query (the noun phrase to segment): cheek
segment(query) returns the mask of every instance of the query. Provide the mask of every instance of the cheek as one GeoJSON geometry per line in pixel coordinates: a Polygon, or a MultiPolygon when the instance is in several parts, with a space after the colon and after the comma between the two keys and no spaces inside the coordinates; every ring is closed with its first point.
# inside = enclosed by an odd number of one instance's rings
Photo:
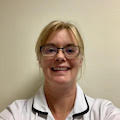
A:
{"type": "Polygon", "coordinates": [[[41,68],[43,72],[44,76],[45,77],[49,75],[49,62],[45,60],[41,60],[40,65],[41,68]]]}
{"type": "Polygon", "coordinates": [[[79,69],[82,65],[82,59],[79,58],[71,60],[71,63],[72,67],[77,68],[79,69]]]}
{"type": "Polygon", "coordinates": [[[43,70],[49,68],[52,63],[53,60],[44,58],[42,58],[39,62],[40,65],[43,70]]]}

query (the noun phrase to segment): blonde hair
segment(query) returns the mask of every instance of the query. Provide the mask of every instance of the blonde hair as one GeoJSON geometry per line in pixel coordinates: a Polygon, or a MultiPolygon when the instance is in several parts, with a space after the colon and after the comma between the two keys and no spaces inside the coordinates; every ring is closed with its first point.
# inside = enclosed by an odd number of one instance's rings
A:
{"type": "Polygon", "coordinates": [[[39,36],[35,47],[35,51],[37,56],[38,61],[39,60],[40,52],[40,46],[46,45],[45,44],[48,38],[53,32],[58,30],[65,29],[70,30],[73,34],[78,43],[78,44],[80,47],[80,52],[83,57],[84,55],[84,46],[82,38],[78,30],[75,25],[72,24],[68,22],[58,21],[60,20],[56,20],[51,22],[46,26],[45,27],[42,31],[39,36]]]}

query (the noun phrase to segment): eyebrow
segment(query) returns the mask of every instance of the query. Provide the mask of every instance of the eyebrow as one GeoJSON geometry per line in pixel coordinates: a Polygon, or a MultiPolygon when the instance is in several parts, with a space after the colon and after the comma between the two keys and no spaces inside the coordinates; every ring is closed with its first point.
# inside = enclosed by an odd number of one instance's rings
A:
{"type": "MultiPolygon", "coordinates": [[[[64,46],[62,47],[71,46],[78,46],[73,43],[69,43],[64,46]]],[[[58,46],[53,43],[48,43],[44,45],[44,46],[48,45],[55,46],[57,47],[58,46]]]]}
{"type": "Polygon", "coordinates": [[[44,46],[49,45],[53,46],[57,46],[53,43],[48,43],[43,45],[44,46]]]}
{"type": "Polygon", "coordinates": [[[63,47],[68,46],[78,46],[72,43],[71,43],[66,45],[63,47]]]}

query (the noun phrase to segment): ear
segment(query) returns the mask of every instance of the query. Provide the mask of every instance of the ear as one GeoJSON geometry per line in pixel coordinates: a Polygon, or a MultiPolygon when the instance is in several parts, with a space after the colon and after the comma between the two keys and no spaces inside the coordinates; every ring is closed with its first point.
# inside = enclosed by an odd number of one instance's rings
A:
{"type": "Polygon", "coordinates": [[[81,67],[83,62],[83,58],[84,57],[80,56],[79,66],[81,67]]]}
{"type": "Polygon", "coordinates": [[[39,59],[38,63],[39,61],[39,67],[41,67],[41,61],[39,59]]]}
{"type": "Polygon", "coordinates": [[[39,54],[38,59],[39,67],[41,67],[41,58],[39,54]]]}

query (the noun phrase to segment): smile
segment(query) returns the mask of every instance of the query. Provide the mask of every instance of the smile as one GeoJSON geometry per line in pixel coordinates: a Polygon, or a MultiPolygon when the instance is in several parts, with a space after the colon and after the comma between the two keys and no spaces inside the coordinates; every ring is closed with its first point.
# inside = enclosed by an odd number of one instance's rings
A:
{"type": "Polygon", "coordinates": [[[52,67],[51,70],[54,71],[66,71],[70,70],[70,67],[52,67]]]}

